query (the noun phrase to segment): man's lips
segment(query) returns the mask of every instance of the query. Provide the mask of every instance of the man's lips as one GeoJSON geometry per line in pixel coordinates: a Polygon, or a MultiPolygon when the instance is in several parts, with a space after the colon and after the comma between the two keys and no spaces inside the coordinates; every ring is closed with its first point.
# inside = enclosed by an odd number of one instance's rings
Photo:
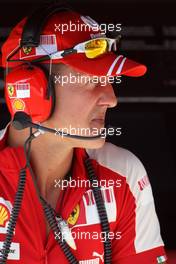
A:
{"type": "Polygon", "coordinates": [[[97,119],[92,119],[91,122],[94,122],[104,124],[105,122],[106,121],[102,118],[95,118],[97,119]]]}
{"type": "Polygon", "coordinates": [[[102,116],[98,116],[93,118],[92,120],[105,120],[105,116],[104,115],[102,116]]]}
{"type": "Polygon", "coordinates": [[[96,121],[94,120],[99,121],[104,121],[104,118],[94,118],[96,119],[92,119],[92,121],[96,121]]]}
{"type": "Polygon", "coordinates": [[[105,114],[107,113],[100,113],[98,114],[97,112],[96,116],[95,114],[91,120],[91,122],[95,122],[103,124],[105,123],[105,114]]]}

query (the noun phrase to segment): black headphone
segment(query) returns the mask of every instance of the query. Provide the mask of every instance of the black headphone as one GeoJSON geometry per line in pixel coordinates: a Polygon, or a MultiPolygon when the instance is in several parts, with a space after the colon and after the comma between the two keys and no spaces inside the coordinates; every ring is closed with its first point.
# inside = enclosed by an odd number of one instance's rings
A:
{"type": "MultiPolygon", "coordinates": [[[[29,127],[37,128],[47,132],[56,133],[56,130],[49,128],[36,124],[36,122],[42,122],[46,120],[51,116],[54,111],[55,105],[55,92],[54,81],[49,71],[37,63],[43,59],[49,59],[49,55],[45,55],[39,59],[35,59],[32,61],[25,61],[26,63],[16,67],[8,74],[6,76],[6,86],[5,93],[7,105],[11,114],[13,118],[13,125],[16,129],[20,130],[29,127]],[[9,94],[13,92],[13,83],[18,84],[27,85],[31,87],[30,98],[26,98],[18,100],[14,100],[14,98],[9,94]]],[[[40,45],[40,35],[45,24],[48,18],[57,12],[74,11],[67,6],[58,5],[54,5],[46,6],[42,7],[33,13],[28,17],[26,22],[22,33],[22,37],[19,48],[26,47],[36,47],[40,45]]],[[[95,140],[102,137],[102,133],[98,135],[94,136],[86,136],[72,135],[61,132],[57,135],[62,135],[68,137],[84,140],[95,140]]],[[[14,54],[11,54],[7,60],[12,62],[11,58],[14,54]]]]}
{"type": "MultiPolygon", "coordinates": [[[[48,119],[52,114],[54,110],[55,106],[55,98],[54,79],[50,71],[52,69],[49,70],[39,63],[42,58],[46,60],[50,59],[48,55],[31,61],[21,60],[24,64],[13,68],[10,73],[6,74],[5,83],[5,94],[7,105],[12,117],[14,117],[17,112],[21,111],[25,113],[30,116],[33,122],[42,122],[48,119]],[[21,83],[25,86],[30,86],[30,98],[26,98],[18,100],[14,100],[12,94],[15,89],[16,85],[21,85],[21,83]],[[28,76],[27,82],[26,80],[26,76],[28,76]],[[37,106],[40,105],[40,108],[37,106]]],[[[60,4],[54,4],[47,6],[43,6],[31,14],[27,19],[23,29],[22,36],[19,49],[17,50],[6,59],[12,62],[17,60],[11,59],[17,51],[21,48],[27,48],[38,47],[40,44],[40,36],[43,28],[45,24],[49,17],[58,12],[71,11],[71,9],[67,6],[63,6],[60,4]]],[[[52,64],[49,66],[52,67],[52,64]]]]}

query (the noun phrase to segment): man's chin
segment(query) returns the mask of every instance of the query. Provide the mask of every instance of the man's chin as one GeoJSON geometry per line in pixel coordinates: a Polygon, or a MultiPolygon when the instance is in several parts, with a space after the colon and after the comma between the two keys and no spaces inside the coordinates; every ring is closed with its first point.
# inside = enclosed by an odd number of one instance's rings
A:
{"type": "Polygon", "coordinates": [[[97,149],[103,147],[103,146],[105,143],[105,138],[99,138],[97,139],[86,141],[84,145],[85,145],[84,148],[95,149],[97,149]]]}

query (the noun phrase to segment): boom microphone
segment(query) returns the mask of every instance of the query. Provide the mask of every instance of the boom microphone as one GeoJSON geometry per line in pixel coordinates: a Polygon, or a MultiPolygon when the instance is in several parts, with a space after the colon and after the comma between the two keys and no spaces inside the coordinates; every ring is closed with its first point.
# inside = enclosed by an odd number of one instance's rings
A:
{"type": "Polygon", "coordinates": [[[12,122],[12,124],[17,130],[21,130],[29,127],[36,128],[34,129],[40,130],[44,132],[54,133],[55,135],[59,135],[61,136],[73,138],[85,140],[92,140],[97,139],[102,137],[102,134],[100,134],[96,136],[90,136],[92,137],[87,136],[83,136],[73,135],[54,129],[39,125],[40,124],[33,123],[31,117],[27,114],[25,112],[19,111],[15,113],[14,118],[12,122]]]}

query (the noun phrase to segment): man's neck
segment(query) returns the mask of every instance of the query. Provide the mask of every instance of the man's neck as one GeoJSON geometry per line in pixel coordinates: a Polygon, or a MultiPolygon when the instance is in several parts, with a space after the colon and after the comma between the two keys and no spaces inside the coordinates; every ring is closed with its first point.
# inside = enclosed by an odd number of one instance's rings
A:
{"type": "Polygon", "coordinates": [[[33,169],[37,179],[38,187],[39,185],[41,195],[45,198],[49,198],[51,194],[58,193],[59,189],[57,186],[55,189],[55,180],[60,180],[60,181],[65,178],[71,167],[73,155],[73,149],[59,149],[59,151],[57,147],[50,147],[44,146],[38,142],[37,147],[33,145],[33,147],[31,147],[31,165],[33,169]]]}
{"type": "MultiPolygon", "coordinates": [[[[68,145],[64,144],[64,140],[60,141],[56,138],[51,137],[51,140],[49,140],[49,135],[40,135],[37,139],[33,140],[31,146],[30,159],[32,168],[37,181],[38,186],[41,194],[47,201],[53,200],[53,202],[58,199],[56,197],[60,191],[58,187],[55,187],[55,180],[62,180],[66,176],[69,171],[71,167],[73,156],[74,148],[68,146],[68,145]]],[[[13,147],[14,146],[22,146],[29,135],[29,129],[21,131],[17,131],[11,126],[9,130],[8,141],[8,145],[13,147]]]]}

